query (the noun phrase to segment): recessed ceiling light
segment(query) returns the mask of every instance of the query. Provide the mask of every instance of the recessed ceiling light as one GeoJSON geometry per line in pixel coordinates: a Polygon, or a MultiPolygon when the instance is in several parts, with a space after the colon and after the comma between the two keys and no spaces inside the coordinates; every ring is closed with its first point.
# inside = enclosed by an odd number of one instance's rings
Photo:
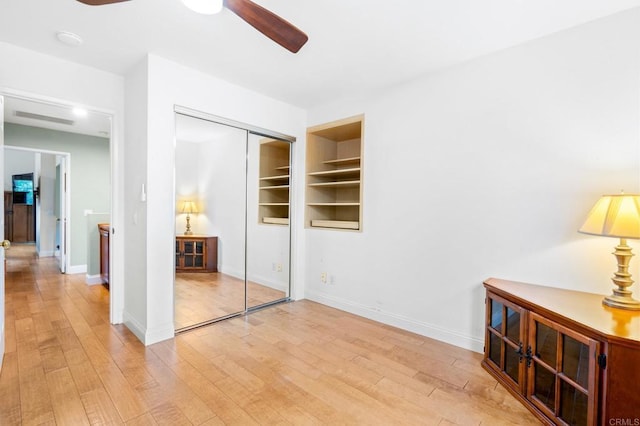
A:
{"type": "Polygon", "coordinates": [[[210,15],[218,13],[222,10],[223,6],[223,0],[181,0],[189,9],[201,14],[206,14],[210,15]]]}
{"type": "Polygon", "coordinates": [[[74,107],[72,110],[73,114],[79,117],[83,117],[87,115],[88,113],[89,112],[85,109],[80,107],[74,107]]]}
{"type": "Polygon", "coordinates": [[[69,46],[75,47],[80,46],[83,42],[82,38],[78,35],[74,33],[65,31],[59,31],[56,35],[57,39],[61,42],[69,46]]]}

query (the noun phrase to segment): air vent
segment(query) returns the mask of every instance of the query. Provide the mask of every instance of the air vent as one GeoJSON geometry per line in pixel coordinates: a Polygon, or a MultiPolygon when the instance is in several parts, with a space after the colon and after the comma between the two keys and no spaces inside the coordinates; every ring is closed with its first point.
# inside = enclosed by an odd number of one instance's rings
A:
{"type": "Polygon", "coordinates": [[[32,113],[21,111],[15,111],[14,114],[17,117],[25,118],[44,121],[60,124],[68,125],[72,126],[75,122],[72,120],[54,117],[48,116],[32,113]]]}

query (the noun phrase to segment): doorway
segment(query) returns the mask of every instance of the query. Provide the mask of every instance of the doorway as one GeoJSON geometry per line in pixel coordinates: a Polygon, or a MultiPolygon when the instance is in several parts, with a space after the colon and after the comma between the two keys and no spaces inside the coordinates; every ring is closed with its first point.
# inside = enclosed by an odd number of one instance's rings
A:
{"type": "MultiPolygon", "coordinates": [[[[84,274],[87,285],[99,284],[99,246],[93,247],[92,241],[99,241],[97,228],[91,221],[108,221],[115,208],[113,201],[112,170],[113,166],[112,113],[76,108],[70,103],[10,92],[4,95],[5,100],[4,123],[5,152],[14,151],[32,152],[37,158],[34,179],[37,211],[35,246],[40,257],[55,257],[61,273],[84,274]]],[[[112,282],[110,300],[114,300],[114,287],[112,282]]]]}
{"type": "MultiPolygon", "coordinates": [[[[4,149],[4,176],[6,184],[4,189],[5,207],[5,238],[14,243],[34,244],[35,254],[39,257],[56,257],[60,272],[65,273],[68,267],[66,252],[68,237],[66,230],[67,217],[65,212],[69,210],[70,196],[65,189],[63,181],[67,177],[66,166],[70,157],[70,153],[6,145],[4,149]],[[17,171],[28,171],[28,173],[13,174],[17,171]],[[11,185],[7,180],[10,175],[11,185]]],[[[15,143],[14,133],[16,129],[9,127],[9,143],[15,143]]]]}
{"type": "Polygon", "coordinates": [[[291,138],[214,117],[194,115],[190,112],[176,112],[176,157],[175,186],[176,228],[175,251],[174,324],[177,332],[185,331],[277,303],[289,300],[290,294],[290,256],[291,236],[289,219],[290,205],[291,138]]]}

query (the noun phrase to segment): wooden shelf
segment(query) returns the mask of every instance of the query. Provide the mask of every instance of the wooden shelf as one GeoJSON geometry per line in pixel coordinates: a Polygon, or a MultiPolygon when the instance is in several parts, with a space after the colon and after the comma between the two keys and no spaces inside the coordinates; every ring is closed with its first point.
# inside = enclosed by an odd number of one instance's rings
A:
{"type": "Polygon", "coordinates": [[[268,176],[259,178],[260,181],[275,180],[280,180],[289,179],[290,176],[288,174],[286,175],[268,176]]]}
{"type": "Polygon", "coordinates": [[[309,176],[333,176],[346,174],[350,174],[359,175],[361,170],[359,167],[357,168],[350,168],[330,170],[313,172],[308,173],[309,176]]]}
{"type": "Polygon", "coordinates": [[[263,139],[260,143],[259,175],[258,216],[258,223],[263,224],[267,224],[288,225],[289,221],[290,177],[289,171],[290,169],[290,143],[283,141],[271,139],[263,139]]]}
{"type": "Polygon", "coordinates": [[[360,206],[360,203],[356,202],[351,203],[347,202],[340,203],[338,202],[334,202],[332,203],[307,203],[308,206],[331,206],[335,207],[348,206],[360,206]]]}
{"type": "Polygon", "coordinates": [[[357,116],[313,127],[307,129],[306,169],[306,187],[305,226],[337,229],[362,230],[362,193],[363,127],[364,116],[357,116]]]}
{"type": "Polygon", "coordinates": [[[263,217],[262,222],[266,224],[270,224],[287,225],[289,224],[289,219],[287,218],[273,217],[263,217]]]}
{"type": "Polygon", "coordinates": [[[288,190],[290,186],[288,185],[276,185],[274,186],[263,186],[258,189],[263,190],[275,190],[284,189],[288,190]]]}
{"type": "Polygon", "coordinates": [[[338,229],[350,229],[355,230],[359,229],[359,221],[347,221],[327,220],[323,220],[315,219],[311,221],[311,227],[333,228],[338,229]]]}
{"type": "Polygon", "coordinates": [[[338,181],[326,182],[312,183],[308,184],[308,186],[313,187],[331,187],[352,186],[356,187],[360,185],[360,181],[358,180],[352,180],[350,181],[338,181]]]}
{"type": "Polygon", "coordinates": [[[321,163],[326,164],[342,165],[349,164],[359,164],[360,162],[360,157],[351,157],[349,158],[344,158],[324,161],[321,163]]]}

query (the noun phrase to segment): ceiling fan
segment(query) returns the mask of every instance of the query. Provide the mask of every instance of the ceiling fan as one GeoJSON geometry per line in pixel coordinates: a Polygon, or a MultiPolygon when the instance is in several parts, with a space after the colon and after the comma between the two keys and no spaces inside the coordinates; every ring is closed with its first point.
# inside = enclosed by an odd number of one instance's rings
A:
{"type": "MultiPolygon", "coordinates": [[[[291,52],[297,53],[302,46],[307,42],[308,36],[303,32],[292,24],[266,9],[250,0],[223,0],[224,6],[248,23],[260,32],[291,52]]],[[[84,4],[95,6],[104,5],[122,2],[130,0],[76,0],[84,4]]]]}

